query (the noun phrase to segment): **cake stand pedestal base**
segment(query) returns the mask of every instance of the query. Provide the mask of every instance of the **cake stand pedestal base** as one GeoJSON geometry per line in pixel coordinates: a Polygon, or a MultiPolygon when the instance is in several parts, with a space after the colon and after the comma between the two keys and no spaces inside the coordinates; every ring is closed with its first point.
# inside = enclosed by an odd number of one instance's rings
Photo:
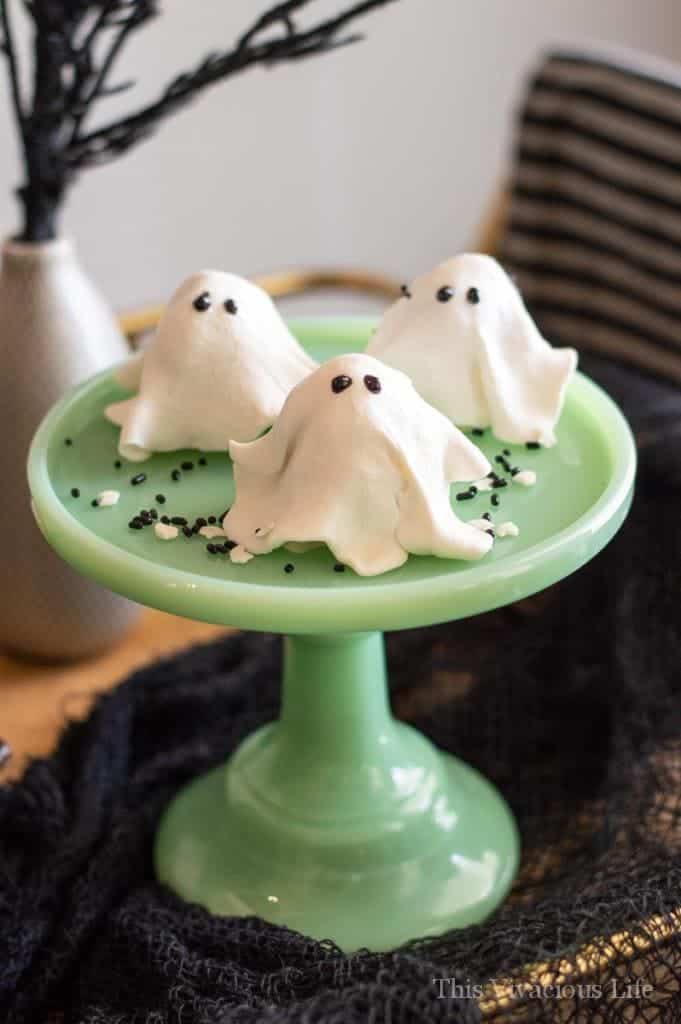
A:
{"type": "Polygon", "coordinates": [[[343,949],[386,950],[414,938],[478,922],[492,912],[505,897],[518,865],[519,842],[512,815],[494,787],[468,765],[440,752],[416,730],[395,720],[389,710],[383,638],[381,632],[291,637],[285,641],[282,710],[279,721],[262,728],[244,741],[227,763],[189,785],[174,799],[165,815],[157,837],[156,861],[159,878],[184,897],[221,914],[258,915],[320,939],[331,939],[343,949]]]}

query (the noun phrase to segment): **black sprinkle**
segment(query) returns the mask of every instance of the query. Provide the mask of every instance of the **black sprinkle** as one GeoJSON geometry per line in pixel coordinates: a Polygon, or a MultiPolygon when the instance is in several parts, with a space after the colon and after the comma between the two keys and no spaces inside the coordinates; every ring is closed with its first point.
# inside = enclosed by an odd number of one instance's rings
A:
{"type": "Polygon", "coordinates": [[[499,495],[494,493],[491,497],[491,504],[496,507],[498,506],[500,502],[499,495]]]}
{"type": "Polygon", "coordinates": [[[539,442],[533,441],[527,441],[526,444],[526,448],[530,450],[535,450],[540,449],[541,446],[539,442]]]}
{"type": "Polygon", "coordinates": [[[165,504],[166,500],[165,496],[161,493],[160,493],[155,496],[155,500],[160,504],[165,504]]]}
{"type": "Polygon", "coordinates": [[[466,492],[461,492],[456,495],[456,501],[460,501],[472,499],[475,495],[469,491],[464,491],[466,492]]]}
{"type": "Polygon", "coordinates": [[[492,486],[494,489],[505,488],[508,484],[507,480],[499,479],[498,478],[493,481],[492,486]]]}
{"type": "Polygon", "coordinates": [[[73,487],[70,492],[72,497],[77,499],[80,495],[80,491],[77,487],[73,487]]]}
{"type": "Polygon", "coordinates": [[[227,540],[222,545],[223,552],[226,552],[234,549],[237,545],[235,541],[227,540]]]}
{"type": "Polygon", "coordinates": [[[511,454],[510,450],[508,449],[504,449],[503,451],[503,455],[506,456],[510,456],[511,454]]]}
{"type": "Polygon", "coordinates": [[[217,547],[214,543],[211,543],[207,544],[206,549],[208,553],[213,554],[217,553],[217,547]]]}
{"type": "Polygon", "coordinates": [[[208,517],[208,524],[211,525],[215,524],[217,521],[216,517],[212,515],[208,517]]]}
{"type": "Polygon", "coordinates": [[[404,297],[408,299],[412,297],[411,293],[407,284],[402,284],[400,287],[401,292],[404,297]]]}
{"type": "Polygon", "coordinates": [[[438,301],[444,303],[449,301],[453,298],[454,294],[454,289],[449,286],[443,286],[436,292],[436,297],[438,301]]]}
{"type": "Polygon", "coordinates": [[[336,563],[334,566],[334,572],[339,573],[344,573],[346,568],[344,564],[340,563],[336,563]]]}
{"type": "Polygon", "coordinates": [[[156,509],[152,508],[149,512],[149,515],[152,520],[157,520],[158,518],[158,514],[156,509]]]}
{"type": "Polygon", "coordinates": [[[485,530],[485,532],[493,538],[495,537],[495,534],[493,530],[491,529],[485,530]]]}
{"type": "Polygon", "coordinates": [[[199,528],[205,527],[207,524],[207,520],[203,517],[197,517],[195,521],[195,525],[199,528]]]}
{"type": "Polygon", "coordinates": [[[174,469],[171,473],[171,477],[173,481],[179,481],[181,478],[181,474],[179,470],[178,469],[174,469]]]}
{"type": "Polygon", "coordinates": [[[10,745],[4,740],[0,739],[0,768],[4,767],[12,756],[12,751],[10,745]]]}
{"type": "Polygon", "coordinates": [[[131,484],[134,486],[138,485],[144,482],[147,478],[146,473],[139,473],[131,479],[131,484]]]}
{"type": "Polygon", "coordinates": [[[70,438],[65,438],[64,443],[67,446],[71,446],[73,443],[72,439],[70,438]]]}
{"type": "Polygon", "coordinates": [[[338,375],[331,380],[331,389],[334,394],[338,394],[350,387],[352,384],[352,379],[346,375],[338,375]]]}
{"type": "Polygon", "coordinates": [[[190,471],[193,470],[194,466],[193,462],[189,461],[186,461],[181,463],[181,469],[186,471],[190,471]]]}
{"type": "Polygon", "coordinates": [[[99,503],[97,499],[95,498],[96,499],[92,499],[91,504],[92,507],[98,507],[99,503]]]}
{"type": "Polygon", "coordinates": [[[200,457],[198,460],[198,464],[201,466],[206,466],[207,464],[207,459],[204,457],[200,457]]]}
{"type": "Polygon", "coordinates": [[[488,521],[491,521],[491,514],[488,512],[484,512],[486,513],[483,513],[481,518],[482,518],[488,521]]]}
{"type": "Polygon", "coordinates": [[[137,519],[133,519],[128,524],[130,529],[139,530],[143,529],[143,523],[137,519]]]}
{"type": "Polygon", "coordinates": [[[483,436],[485,432],[484,428],[480,428],[476,427],[472,429],[472,434],[475,436],[483,436]]]}
{"type": "Polygon", "coordinates": [[[232,315],[236,315],[238,311],[238,307],[234,300],[230,298],[225,301],[224,305],[225,309],[228,313],[232,315]]]}
{"type": "Polygon", "coordinates": [[[119,469],[122,467],[122,463],[120,460],[116,460],[114,463],[114,468],[119,469]]]}
{"type": "Polygon", "coordinates": [[[478,487],[474,485],[470,485],[468,489],[470,494],[474,497],[478,492],[478,487]]]}
{"type": "Polygon", "coordinates": [[[160,521],[162,523],[166,525],[170,525],[170,520],[168,516],[166,515],[162,515],[160,521]]]}
{"type": "Polygon", "coordinates": [[[189,538],[193,535],[192,530],[192,528],[186,525],[182,527],[182,532],[185,536],[189,538]]]}
{"type": "Polygon", "coordinates": [[[295,571],[295,566],[291,563],[287,563],[284,567],[284,572],[288,574],[289,574],[295,571]]]}
{"type": "Polygon", "coordinates": [[[187,518],[180,516],[173,516],[170,521],[173,525],[182,526],[187,525],[187,518]]]}
{"type": "Polygon", "coordinates": [[[200,531],[200,527],[195,523],[191,528],[191,534],[194,535],[198,535],[199,531],[200,531]]]}
{"type": "Polygon", "coordinates": [[[511,467],[510,472],[511,475],[513,476],[517,475],[520,471],[520,467],[511,467]]]}
{"type": "Polygon", "coordinates": [[[480,301],[480,297],[478,289],[476,287],[472,287],[468,289],[466,296],[467,300],[472,304],[478,304],[480,301]]]}

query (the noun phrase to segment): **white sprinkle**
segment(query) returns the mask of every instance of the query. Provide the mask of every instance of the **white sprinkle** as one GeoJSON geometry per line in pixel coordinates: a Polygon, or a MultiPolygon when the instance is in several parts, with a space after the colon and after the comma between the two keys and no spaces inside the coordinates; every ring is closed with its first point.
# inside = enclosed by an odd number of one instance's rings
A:
{"type": "Polygon", "coordinates": [[[536,483],[537,475],[535,471],[527,469],[526,470],[522,470],[513,476],[513,481],[526,487],[532,486],[536,483]]]}
{"type": "Polygon", "coordinates": [[[477,518],[468,521],[468,525],[482,531],[486,531],[490,529],[495,529],[493,522],[489,520],[482,518],[477,518]]]}
{"type": "Polygon", "coordinates": [[[157,522],[154,526],[155,535],[161,540],[168,541],[177,538],[178,534],[178,528],[173,525],[157,522]]]}
{"type": "Polygon", "coordinates": [[[486,477],[474,482],[474,485],[480,493],[481,492],[488,491],[492,489],[492,478],[488,476],[486,477]]]}
{"type": "Polygon", "coordinates": [[[230,551],[230,558],[233,563],[238,564],[244,564],[253,559],[254,555],[248,551],[243,546],[239,545],[230,551]]]}
{"type": "Polygon", "coordinates": [[[519,534],[519,528],[514,522],[509,521],[500,524],[496,529],[496,535],[501,538],[506,537],[517,537],[519,534]]]}
{"type": "Polygon", "coordinates": [[[97,497],[97,502],[100,507],[108,507],[116,505],[118,503],[120,496],[120,492],[115,490],[106,490],[99,493],[97,497]]]}
{"type": "Polygon", "coordinates": [[[223,529],[214,525],[208,525],[200,528],[199,534],[204,537],[210,539],[217,537],[225,537],[226,535],[223,529]]]}

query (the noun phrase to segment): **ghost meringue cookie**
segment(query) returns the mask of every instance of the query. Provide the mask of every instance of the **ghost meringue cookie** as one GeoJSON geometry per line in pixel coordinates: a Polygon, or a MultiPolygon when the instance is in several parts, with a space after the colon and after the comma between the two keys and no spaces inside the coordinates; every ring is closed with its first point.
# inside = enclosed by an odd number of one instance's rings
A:
{"type": "Polygon", "coordinates": [[[132,461],[143,461],[152,453],[196,448],[206,451],[225,450],[230,439],[251,441],[273,423],[291,389],[317,366],[292,336],[268,295],[261,288],[238,276],[217,271],[203,271],[185,280],[171,299],[155,335],[142,354],[118,372],[118,381],[139,391],[135,397],[109,406],[105,415],[120,427],[119,454],[132,461]]]}
{"type": "Polygon", "coordinates": [[[479,479],[491,470],[487,458],[439,412],[425,403],[405,375],[366,355],[343,355],[322,366],[293,389],[271,431],[251,444],[231,442],[237,496],[222,525],[228,537],[238,545],[238,553],[265,554],[288,544],[299,551],[312,544],[327,544],[339,564],[346,564],[362,576],[372,576],[400,567],[411,553],[461,559],[480,559],[492,546],[492,537],[457,519],[450,503],[450,483],[479,479]]]}
{"type": "Polygon", "coordinates": [[[571,348],[553,348],[542,336],[525,307],[516,286],[495,259],[481,254],[461,254],[416,279],[384,316],[369,345],[369,353],[410,375],[420,395],[460,426],[491,428],[499,439],[512,443],[538,442],[547,447],[555,443],[554,429],[560,415],[567,386],[577,364],[577,353],[571,348]]]}

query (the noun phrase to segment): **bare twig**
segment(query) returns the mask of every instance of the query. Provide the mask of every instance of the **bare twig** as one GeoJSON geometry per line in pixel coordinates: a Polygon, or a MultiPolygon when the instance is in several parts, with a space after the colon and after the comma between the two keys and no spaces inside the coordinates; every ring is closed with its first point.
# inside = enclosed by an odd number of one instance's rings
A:
{"type": "Polygon", "coordinates": [[[9,14],[7,7],[7,0],[0,0],[0,24],[2,28],[2,48],[6,56],[15,117],[22,139],[24,134],[24,113],[15,48],[9,14]]]}
{"type": "MultiPolygon", "coordinates": [[[[132,6],[129,14],[116,26],[118,30],[113,37],[98,71],[92,77],[89,88],[79,99],[79,111],[73,122],[69,144],[71,146],[78,137],[83,122],[93,104],[97,99],[123,91],[133,83],[123,83],[117,87],[106,88],[107,79],[120,52],[129,34],[140,27],[156,13],[154,8],[149,4],[132,6]]],[[[114,0],[105,4],[98,24],[94,26],[91,44],[98,32],[107,24],[107,20],[118,6],[118,0],[114,0]]]]}
{"type": "Polygon", "coordinates": [[[336,15],[303,28],[297,21],[302,11],[312,6],[315,0],[283,0],[261,14],[230,49],[206,56],[193,68],[174,77],[155,100],[133,112],[91,130],[85,130],[86,120],[101,100],[130,88],[133,82],[110,83],[113,71],[129,36],[159,13],[160,0],[23,0],[23,6],[34,24],[34,89],[29,104],[21,96],[20,73],[8,11],[11,0],[0,0],[0,47],[6,56],[14,110],[24,149],[26,179],[17,192],[26,213],[22,239],[34,242],[55,237],[57,217],[67,189],[81,169],[108,161],[145,139],[167,118],[211,86],[259,64],[265,67],[329,52],[357,41],[361,36],[345,30],[352,21],[395,0],[364,0],[352,3],[336,15]]]}
{"type": "Polygon", "coordinates": [[[160,121],[174,112],[180,106],[192,100],[206,88],[258,64],[271,65],[324,53],[359,40],[360,35],[340,36],[340,31],[352,20],[395,0],[364,0],[341,13],[306,30],[296,30],[292,14],[309,5],[310,0],[290,0],[265,13],[240,39],[232,49],[204,60],[193,70],[182,74],[173,79],[158,98],[138,111],[73,139],[67,157],[71,168],[81,168],[93,162],[98,163],[127,149],[154,131],[160,121]],[[284,22],[286,34],[260,40],[261,35],[278,22],[284,22]]]}

